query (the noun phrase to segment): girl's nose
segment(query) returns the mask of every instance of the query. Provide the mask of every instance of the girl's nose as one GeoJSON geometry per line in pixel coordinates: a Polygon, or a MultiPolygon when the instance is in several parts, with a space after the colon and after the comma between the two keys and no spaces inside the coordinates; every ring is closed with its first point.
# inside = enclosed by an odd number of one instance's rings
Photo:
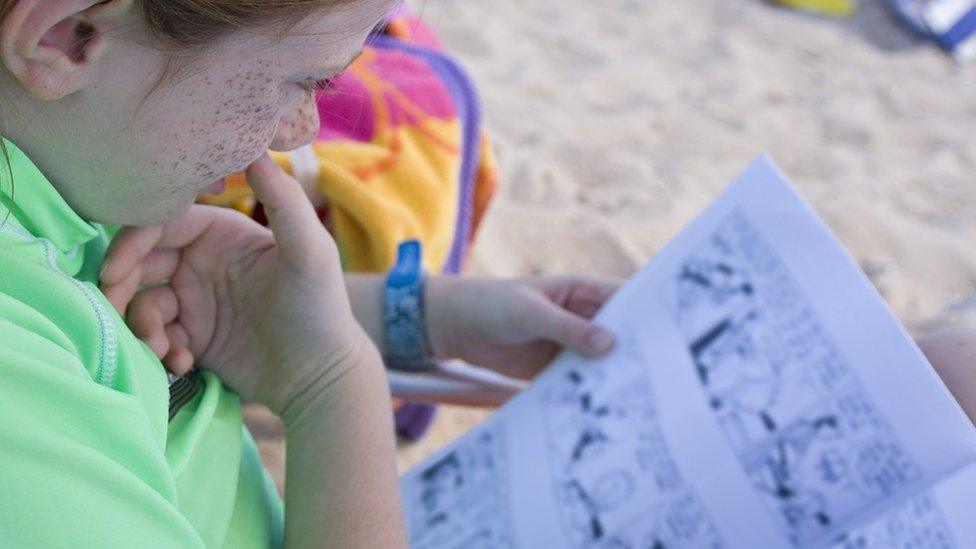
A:
{"type": "Polygon", "coordinates": [[[314,94],[310,94],[293,104],[279,122],[274,138],[270,146],[271,150],[286,151],[294,149],[311,142],[318,133],[320,120],[314,94]]]}

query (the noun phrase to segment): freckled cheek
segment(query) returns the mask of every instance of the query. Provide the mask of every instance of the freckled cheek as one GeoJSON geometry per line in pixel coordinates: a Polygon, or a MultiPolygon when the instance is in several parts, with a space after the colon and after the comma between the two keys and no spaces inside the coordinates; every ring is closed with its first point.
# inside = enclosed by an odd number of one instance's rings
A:
{"type": "Polygon", "coordinates": [[[258,107],[249,116],[245,116],[235,119],[234,127],[231,132],[232,137],[226,147],[218,156],[213,159],[215,165],[219,166],[220,176],[225,175],[230,172],[242,170],[259,157],[269,146],[273,139],[277,117],[273,108],[258,107]]]}
{"type": "Polygon", "coordinates": [[[276,99],[276,92],[268,90],[268,85],[272,85],[273,79],[261,74],[254,74],[244,79],[244,83],[231,83],[226,86],[227,95],[215,103],[216,108],[208,112],[205,119],[196,120],[193,125],[196,133],[185,137],[194,142],[195,154],[188,155],[196,161],[191,166],[196,179],[208,184],[217,178],[242,170],[255,160],[268,148],[277,149],[283,144],[290,149],[310,140],[318,131],[318,113],[313,97],[307,97],[284,109],[276,99]]]}
{"type": "Polygon", "coordinates": [[[282,151],[291,150],[302,146],[312,141],[319,131],[320,127],[319,113],[314,98],[310,97],[303,100],[296,106],[287,112],[278,123],[274,138],[271,144],[272,149],[282,151]]]}

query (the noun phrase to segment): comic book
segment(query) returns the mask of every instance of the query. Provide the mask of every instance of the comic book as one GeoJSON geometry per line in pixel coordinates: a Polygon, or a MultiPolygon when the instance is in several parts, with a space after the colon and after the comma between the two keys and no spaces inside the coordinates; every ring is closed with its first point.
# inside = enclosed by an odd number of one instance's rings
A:
{"type": "Polygon", "coordinates": [[[523,392],[465,436],[402,476],[401,490],[412,547],[419,548],[803,548],[810,547],[938,549],[976,547],[976,430],[850,255],[767,157],[760,158],[612,298],[596,319],[618,335],[617,346],[608,356],[595,360],[565,353],[523,392]]]}

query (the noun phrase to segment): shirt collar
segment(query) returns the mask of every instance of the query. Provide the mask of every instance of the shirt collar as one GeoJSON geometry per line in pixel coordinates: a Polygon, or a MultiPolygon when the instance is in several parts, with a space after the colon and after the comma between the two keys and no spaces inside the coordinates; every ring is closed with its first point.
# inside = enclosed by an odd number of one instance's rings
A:
{"type": "Polygon", "coordinates": [[[21,149],[9,141],[0,137],[8,153],[10,172],[6,169],[0,155],[0,221],[9,213],[26,230],[35,236],[49,240],[62,252],[68,252],[79,245],[85,244],[98,236],[99,232],[93,224],[84,220],[74,212],[51,183],[21,149]],[[11,171],[13,176],[13,192],[11,198],[11,185],[9,179],[11,171]]]}

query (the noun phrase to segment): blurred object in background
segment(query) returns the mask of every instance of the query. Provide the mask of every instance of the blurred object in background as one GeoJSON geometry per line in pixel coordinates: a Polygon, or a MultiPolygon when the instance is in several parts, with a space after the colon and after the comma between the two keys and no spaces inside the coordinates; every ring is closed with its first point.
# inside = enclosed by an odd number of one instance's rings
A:
{"type": "Polygon", "coordinates": [[[858,8],[858,0],[775,0],[776,2],[785,6],[796,8],[806,11],[834,16],[847,16],[852,14],[858,8]]]}
{"type": "MultiPolygon", "coordinates": [[[[976,57],[976,0],[887,0],[887,3],[898,19],[910,30],[921,37],[935,42],[958,61],[968,60],[976,57]]],[[[838,17],[850,16],[858,9],[860,0],[772,0],[776,3],[784,6],[814,13],[838,17]]]]}
{"type": "Polygon", "coordinates": [[[889,0],[889,4],[898,17],[912,30],[923,37],[933,40],[958,60],[967,60],[976,57],[976,0],[889,0]]]}

